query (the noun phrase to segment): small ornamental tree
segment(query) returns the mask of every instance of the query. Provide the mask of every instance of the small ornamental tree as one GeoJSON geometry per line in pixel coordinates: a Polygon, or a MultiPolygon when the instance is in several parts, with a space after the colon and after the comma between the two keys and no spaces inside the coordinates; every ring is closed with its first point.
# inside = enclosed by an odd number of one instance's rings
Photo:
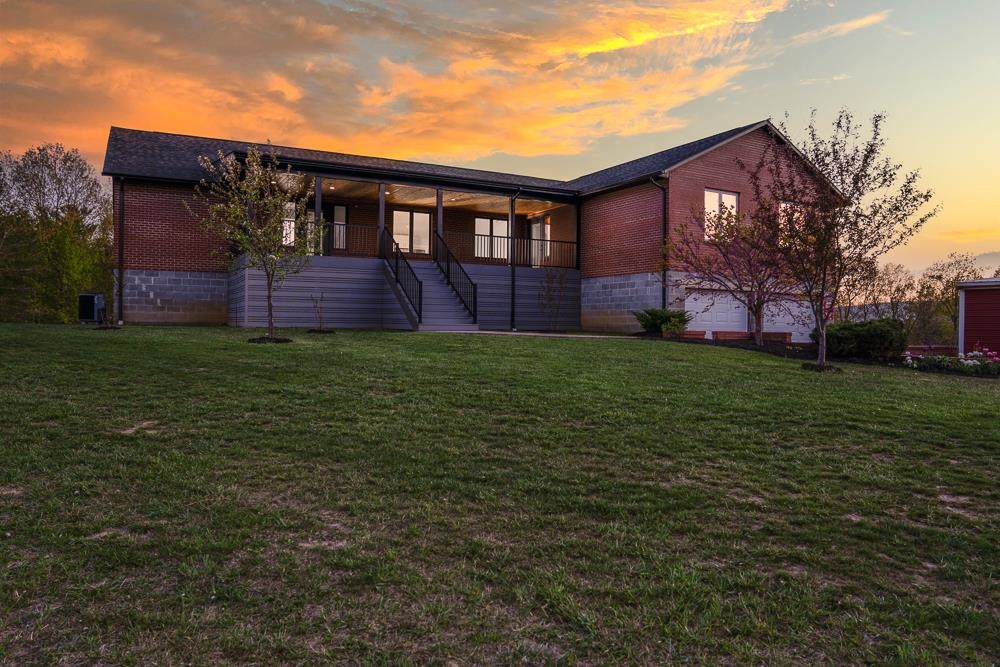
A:
{"type": "Polygon", "coordinates": [[[267,309],[267,338],[274,340],[273,292],[288,275],[299,272],[303,267],[310,249],[310,235],[306,229],[306,201],[311,180],[291,173],[290,166],[282,169],[273,150],[264,155],[256,146],[249,146],[245,161],[220,153],[215,161],[203,156],[198,159],[207,175],[196,190],[196,200],[204,204],[206,213],[200,219],[208,230],[228,240],[233,262],[244,260],[246,268],[262,270],[265,278],[267,309]]]}
{"type": "Polygon", "coordinates": [[[919,171],[902,172],[902,167],[885,155],[884,114],[874,114],[866,133],[846,108],[838,113],[829,136],[823,136],[818,128],[814,111],[798,150],[783,143],[768,148],[756,166],[748,170],[758,216],[771,219],[778,231],[775,248],[782,264],[809,305],[817,339],[817,369],[826,369],[826,330],[846,278],[862,271],[889,251],[906,243],[939,209],[925,209],[934,192],[919,188],[919,171]],[[800,159],[802,155],[820,174],[816,174],[800,159]]]}
{"type": "Polygon", "coordinates": [[[765,315],[780,308],[780,304],[793,290],[794,285],[779,261],[774,248],[776,231],[770,219],[754,214],[740,214],[727,206],[717,213],[692,211],[690,222],[678,226],[674,238],[663,251],[670,268],[682,271],[682,277],[669,280],[672,284],[689,289],[701,289],[725,292],[746,308],[753,322],[755,344],[762,347],[765,315]]]}

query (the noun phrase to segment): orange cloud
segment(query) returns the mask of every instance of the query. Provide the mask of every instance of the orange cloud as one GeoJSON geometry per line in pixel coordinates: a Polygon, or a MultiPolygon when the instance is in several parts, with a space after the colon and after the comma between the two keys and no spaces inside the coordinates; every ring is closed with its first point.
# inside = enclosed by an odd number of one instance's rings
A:
{"type": "MultiPolygon", "coordinates": [[[[180,0],[168,3],[121,3],[106,12],[68,0],[44,2],[8,0],[0,5],[0,65],[4,66],[0,142],[16,150],[51,139],[78,146],[99,163],[109,125],[229,137],[407,158],[470,160],[500,151],[525,156],[578,153],[599,137],[657,132],[682,126],[678,106],[731,87],[736,77],[756,65],[752,36],[759,22],[785,9],[791,0],[684,0],[656,6],[633,0],[589,0],[551,5],[515,0],[501,13],[484,0],[464,2],[462,16],[446,15],[421,6],[391,3],[378,7],[353,0],[274,0],[267,4],[221,0],[180,0]]],[[[886,12],[796,36],[799,43],[844,33],[885,19],[886,12]]]]}

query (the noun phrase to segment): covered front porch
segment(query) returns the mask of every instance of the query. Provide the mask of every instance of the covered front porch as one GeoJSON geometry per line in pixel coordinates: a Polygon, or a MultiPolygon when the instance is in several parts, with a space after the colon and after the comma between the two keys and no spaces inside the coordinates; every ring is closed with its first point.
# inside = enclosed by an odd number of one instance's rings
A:
{"type": "Polygon", "coordinates": [[[577,269],[579,265],[578,240],[579,220],[575,204],[515,193],[507,195],[405,184],[368,182],[343,178],[316,176],[309,201],[311,246],[315,255],[335,256],[380,257],[380,240],[386,232],[399,250],[410,260],[439,259],[440,252],[446,250],[460,263],[577,269]]]}
{"type": "MultiPolygon", "coordinates": [[[[279,326],[406,328],[424,330],[517,329],[559,331],[579,329],[580,287],[578,242],[579,218],[576,203],[564,196],[510,189],[508,193],[434,184],[400,183],[301,171],[288,175],[288,189],[307,188],[308,215],[304,225],[293,217],[286,221],[286,239],[306,234],[311,257],[301,272],[288,276],[275,293],[275,314],[279,326]]],[[[230,277],[230,323],[254,327],[263,314],[263,279],[255,271],[239,269],[230,277]]]]}

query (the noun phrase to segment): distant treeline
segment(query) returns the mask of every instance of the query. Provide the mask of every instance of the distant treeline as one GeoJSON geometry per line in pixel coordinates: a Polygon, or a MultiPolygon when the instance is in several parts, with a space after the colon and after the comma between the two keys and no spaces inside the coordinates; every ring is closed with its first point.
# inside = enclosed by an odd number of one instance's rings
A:
{"type": "Polygon", "coordinates": [[[108,298],[109,314],[113,283],[112,233],[113,222],[109,190],[96,171],[76,149],[66,150],[61,144],[45,144],[16,156],[8,151],[0,152],[0,319],[40,322],[72,322],[77,320],[77,294],[86,291],[102,292],[108,298]]]}

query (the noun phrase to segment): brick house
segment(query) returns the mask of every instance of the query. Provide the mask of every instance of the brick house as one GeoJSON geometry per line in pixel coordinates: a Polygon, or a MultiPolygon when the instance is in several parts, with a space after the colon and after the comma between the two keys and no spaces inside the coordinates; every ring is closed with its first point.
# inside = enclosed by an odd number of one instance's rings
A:
{"type": "MultiPolygon", "coordinates": [[[[422,163],[276,146],[280,162],[309,179],[310,232],[315,250],[303,271],[289,277],[275,293],[276,325],[286,327],[323,326],[416,329],[502,329],[635,331],[638,327],[631,311],[648,307],[687,308],[696,317],[690,328],[712,335],[748,332],[746,309],[723,294],[689,293],[671,286],[672,268],[662,261],[662,248],[676,226],[709,201],[741,208],[750,204],[750,185],[736,158],[752,164],[770,142],[788,142],[770,121],[760,121],[566,181],[422,163]]],[[[204,176],[196,158],[224,153],[244,157],[248,142],[111,128],[103,173],[113,178],[118,318],[130,323],[194,323],[263,326],[265,318],[263,275],[229,259],[225,239],[212,238],[200,225],[192,187],[204,176]]],[[[808,329],[789,315],[767,320],[765,330],[786,332],[795,340],[807,340],[808,329]]]]}

